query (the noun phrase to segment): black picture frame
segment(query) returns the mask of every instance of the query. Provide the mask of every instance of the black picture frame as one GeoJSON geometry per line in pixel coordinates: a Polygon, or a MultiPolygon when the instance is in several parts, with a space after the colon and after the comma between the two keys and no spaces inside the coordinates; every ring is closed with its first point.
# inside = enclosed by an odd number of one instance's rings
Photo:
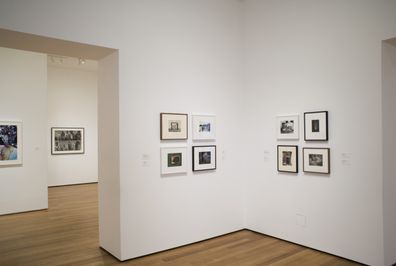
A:
{"type": "MultiPolygon", "coordinates": [[[[54,155],[65,155],[80,154],[84,154],[85,152],[85,128],[79,127],[52,127],[51,130],[51,154],[54,155]],[[81,148],[77,150],[69,149],[69,148],[65,150],[57,150],[56,145],[55,132],[58,131],[63,131],[67,132],[74,131],[79,131],[81,139],[79,140],[80,142],[80,146],[81,148]]],[[[77,140],[69,140],[72,141],[79,141],[77,140]]]]}
{"type": "Polygon", "coordinates": [[[304,140],[307,141],[328,141],[329,137],[328,136],[329,127],[328,126],[328,111],[316,111],[312,112],[304,112],[304,140]]]}
{"type": "Polygon", "coordinates": [[[188,114],[184,113],[160,113],[160,140],[187,140],[188,138],[188,114]],[[166,130],[167,126],[166,120],[167,121],[169,122],[172,118],[177,119],[181,119],[180,132],[171,132],[168,130],[166,130]]]}
{"type": "Polygon", "coordinates": [[[307,173],[326,174],[330,174],[330,148],[324,147],[326,148],[312,147],[304,147],[303,150],[303,172],[307,173]],[[318,163],[312,164],[311,159],[308,155],[317,155],[314,157],[316,157],[321,154],[321,163],[318,163]],[[315,154],[311,153],[314,151],[318,151],[315,154]],[[308,151],[308,150],[312,151],[309,154],[308,151]]]}
{"type": "Polygon", "coordinates": [[[201,146],[193,146],[192,149],[192,172],[203,171],[216,170],[217,168],[217,149],[216,145],[205,145],[201,146]],[[207,152],[211,151],[210,162],[206,163],[205,164],[201,163],[202,157],[201,159],[200,153],[207,152]]]}
{"type": "Polygon", "coordinates": [[[298,158],[298,145],[277,145],[277,171],[280,172],[294,173],[298,173],[299,167],[298,168],[299,163],[298,158]],[[280,154],[284,152],[291,152],[287,159],[286,157],[280,155],[280,154]],[[293,158],[293,154],[294,152],[294,156],[293,158]]]}

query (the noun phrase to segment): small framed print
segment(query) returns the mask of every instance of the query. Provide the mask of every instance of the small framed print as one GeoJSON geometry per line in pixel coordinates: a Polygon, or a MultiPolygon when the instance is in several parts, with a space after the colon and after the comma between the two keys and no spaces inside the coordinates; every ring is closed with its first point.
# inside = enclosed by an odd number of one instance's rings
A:
{"type": "Polygon", "coordinates": [[[13,121],[0,121],[0,166],[4,166],[21,165],[22,163],[22,158],[23,154],[22,149],[22,123],[13,121]]]}
{"type": "Polygon", "coordinates": [[[193,121],[193,140],[215,140],[216,136],[216,116],[212,115],[193,115],[192,119],[193,121]]]}
{"type": "Polygon", "coordinates": [[[328,139],[328,112],[326,111],[322,111],[318,112],[305,112],[304,115],[304,126],[305,128],[304,133],[304,137],[305,141],[327,141],[328,139]]]}
{"type": "Polygon", "coordinates": [[[216,146],[214,145],[210,145],[208,146],[193,146],[193,166],[192,170],[195,171],[215,170],[216,168],[216,146]]]}
{"type": "Polygon", "coordinates": [[[188,136],[188,115],[186,114],[172,113],[161,113],[160,116],[160,139],[163,140],[186,140],[188,136]]]}
{"type": "Polygon", "coordinates": [[[303,171],[305,172],[314,173],[329,174],[330,172],[330,149],[328,148],[303,148],[303,171]]]}
{"type": "Polygon", "coordinates": [[[161,174],[170,174],[183,173],[187,172],[187,148],[185,147],[165,147],[161,148],[161,174]]]}
{"type": "Polygon", "coordinates": [[[299,115],[290,115],[286,116],[277,116],[277,138],[280,139],[299,139],[299,115]]]}
{"type": "Polygon", "coordinates": [[[298,173],[298,146],[294,145],[278,145],[277,148],[277,158],[278,156],[277,165],[277,169],[279,172],[283,172],[298,173]]]}
{"type": "Polygon", "coordinates": [[[52,127],[51,130],[51,154],[54,155],[77,154],[84,154],[85,150],[84,135],[84,128],[62,127],[52,127]]]}

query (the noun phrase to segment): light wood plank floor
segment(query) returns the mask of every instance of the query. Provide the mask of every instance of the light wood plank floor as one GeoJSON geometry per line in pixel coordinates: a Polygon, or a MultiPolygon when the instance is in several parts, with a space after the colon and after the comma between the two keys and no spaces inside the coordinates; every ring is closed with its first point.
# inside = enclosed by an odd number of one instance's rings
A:
{"type": "Polygon", "coordinates": [[[49,210],[0,216],[0,266],[37,265],[146,265],[173,265],[177,266],[208,265],[212,266],[227,265],[261,265],[279,266],[292,265],[333,266],[361,265],[356,263],[327,254],[246,230],[175,249],[128,261],[121,263],[109,254],[98,247],[98,217],[97,184],[88,184],[75,186],[55,187],[49,189],[49,210]]]}

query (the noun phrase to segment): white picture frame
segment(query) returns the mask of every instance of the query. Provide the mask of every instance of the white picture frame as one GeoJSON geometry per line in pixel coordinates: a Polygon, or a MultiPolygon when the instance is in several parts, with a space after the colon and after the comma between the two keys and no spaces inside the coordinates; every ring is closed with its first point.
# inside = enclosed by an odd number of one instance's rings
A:
{"type": "Polygon", "coordinates": [[[162,147],[160,151],[161,155],[161,174],[164,175],[183,173],[187,173],[187,147],[183,146],[184,147],[162,147]]]}
{"type": "Polygon", "coordinates": [[[22,165],[23,155],[23,142],[22,125],[22,121],[0,121],[0,166],[11,166],[22,165]]]}
{"type": "Polygon", "coordinates": [[[303,171],[309,173],[331,174],[330,173],[330,149],[328,148],[303,148],[303,171]]]}
{"type": "Polygon", "coordinates": [[[192,152],[193,154],[193,171],[199,171],[216,170],[217,165],[216,145],[207,145],[205,146],[193,146],[192,152]]]}
{"type": "Polygon", "coordinates": [[[192,116],[193,124],[193,140],[215,140],[216,138],[216,116],[214,115],[194,115],[192,116]]]}
{"type": "Polygon", "coordinates": [[[51,127],[51,154],[54,155],[85,154],[85,132],[84,128],[76,127],[51,127]]]}
{"type": "Polygon", "coordinates": [[[318,111],[314,112],[305,112],[304,115],[304,140],[307,141],[327,141],[328,139],[328,111],[318,111]]]}
{"type": "Polygon", "coordinates": [[[291,115],[281,115],[277,116],[277,139],[282,140],[298,140],[299,138],[299,115],[297,114],[293,114],[291,115]]]}

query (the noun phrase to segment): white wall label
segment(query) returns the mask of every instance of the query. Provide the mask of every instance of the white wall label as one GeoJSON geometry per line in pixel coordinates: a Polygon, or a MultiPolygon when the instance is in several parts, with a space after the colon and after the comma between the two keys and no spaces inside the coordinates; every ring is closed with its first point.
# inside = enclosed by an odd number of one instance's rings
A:
{"type": "Polygon", "coordinates": [[[297,212],[296,217],[296,225],[303,227],[306,227],[306,223],[307,219],[305,215],[301,214],[298,214],[297,212]]]}
{"type": "Polygon", "coordinates": [[[271,154],[269,150],[264,150],[264,162],[269,162],[271,157],[271,154]]]}
{"type": "Polygon", "coordinates": [[[352,164],[352,153],[351,153],[343,152],[345,153],[341,153],[341,164],[344,166],[351,166],[352,164]]]}
{"type": "Polygon", "coordinates": [[[142,154],[141,159],[141,163],[142,167],[149,167],[151,163],[151,159],[149,154],[142,154]]]}

